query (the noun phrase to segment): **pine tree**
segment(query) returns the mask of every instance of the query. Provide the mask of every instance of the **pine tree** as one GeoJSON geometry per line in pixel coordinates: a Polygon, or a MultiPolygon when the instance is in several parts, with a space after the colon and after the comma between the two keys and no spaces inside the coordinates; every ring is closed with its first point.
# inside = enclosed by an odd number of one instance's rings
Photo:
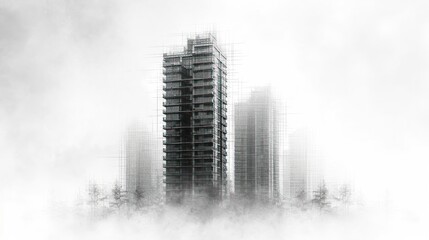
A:
{"type": "Polygon", "coordinates": [[[123,190],[121,185],[117,183],[116,182],[112,190],[113,201],[111,203],[110,201],[110,206],[113,207],[117,208],[119,211],[123,205],[127,202],[126,195],[125,191],[123,190]]]}
{"type": "Polygon", "coordinates": [[[89,200],[88,202],[91,208],[91,212],[93,217],[94,217],[99,214],[97,214],[99,206],[102,204],[107,197],[103,195],[101,190],[99,186],[97,184],[93,183],[92,185],[91,183],[88,190],[89,200]]]}
{"type": "Polygon", "coordinates": [[[316,205],[320,210],[322,210],[330,206],[330,204],[328,201],[328,190],[325,183],[323,182],[324,183],[320,184],[317,190],[313,191],[314,195],[312,201],[313,204],[317,204],[316,205]]]}
{"type": "Polygon", "coordinates": [[[141,189],[140,187],[137,187],[135,191],[133,193],[133,197],[134,203],[133,201],[136,210],[138,210],[142,208],[143,207],[143,203],[144,193],[141,189]]]}

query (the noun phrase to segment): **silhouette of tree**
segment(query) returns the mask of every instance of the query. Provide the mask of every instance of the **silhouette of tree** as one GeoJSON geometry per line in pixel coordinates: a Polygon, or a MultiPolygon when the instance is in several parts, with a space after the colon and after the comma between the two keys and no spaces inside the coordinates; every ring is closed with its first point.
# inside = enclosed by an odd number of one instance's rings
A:
{"type": "Polygon", "coordinates": [[[123,190],[121,185],[117,183],[116,182],[112,190],[113,201],[109,203],[111,207],[117,207],[115,208],[120,209],[127,201],[126,196],[126,192],[123,190]]]}
{"type": "Polygon", "coordinates": [[[338,200],[339,200],[344,204],[346,205],[350,203],[351,193],[350,187],[346,184],[345,184],[340,188],[339,193],[339,195],[338,200]]]}
{"type": "Polygon", "coordinates": [[[330,206],[330,204],[328,201],[328,190],[325,183],[323,181],[323,183],[319,185],[318,189],[313,192],[314,194],[312,201],[313,204],[317,204],[316,205],[320,210],[322,210],[330,206]]]}
{"type": "Polygon", "coordinates": [[[88,202],[91,208],[91,214],[94,218],[96,216],[98,211],[97,211],[99,207],[107,198],[107,197],[106,195],[105,197],[100,188],[97,184],[93,183],[94,184],[90,184],[89,187],[88,192],[89,198],[88,202]]]}
{"type": "Polygon", "coordinates": [[[138,186],[134,192],[133,193],[133,203],[135,207],[136,210],[138,210],[142,208],[143,206],[144,193],[142,189],[138,186]]]}

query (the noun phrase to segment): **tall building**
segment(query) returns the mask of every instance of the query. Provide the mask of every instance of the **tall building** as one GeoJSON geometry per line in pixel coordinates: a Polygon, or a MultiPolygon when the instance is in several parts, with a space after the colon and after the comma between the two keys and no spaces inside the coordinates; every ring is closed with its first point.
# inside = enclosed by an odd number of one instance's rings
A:
{"type": "Polygon", "coordinates": [[[166,196],[168,201],[180,201],[187,197],[199,197],[207,196],[213,199],[221,198],[224,194],[226,189],[226,171],[227,153],[226,149],[227,103],[226,57],[217,45],[215,37],[210,34],[198,36],[187,41],[187,45],[182,52],[174,53],[165,53],[163,57],[164,75],[164,121],[164,147],[164,169],[166,188],[166,196]]]}
{"type": "Polygon", "coordinates": [[[272,200],[277,198],[279,193],[279,132],[277,104],[273,98],[269,88],[261,88],[252,92],[249,101],[237,104],[235,109],[235,191],[236,195],[250,199],[261,200],[272,200]]]}
{"type": "Polygon", "coordinates": [[[285,184],[289,189],[289,193],[285,195],[293,199],[298,197],[299,198],[310,200],[313,196],[314,191],[322,184],[323,178],[323,157],[319,146],[314,141],[313,133],[305,128],[301,128],[292,133],[289,137],[289,152],[287,158],[287,165],[289,169],[289,174],[288,178],[285,178],[285,184]]]}
{"type": "Polygon", "coordinates": [[[162,166],[159,160],[161,156],[157,148],[157,144],[154,140],[154,136],[148,131],[145,131],[141,125],[137,123],[135,123],[128,128],[125,138],[124,150],[125,164],[125,187],[128,193],[132,195],[138,189],[142,192],[144,197],[151,197],[160,194],[162,190],[162,166]]]}

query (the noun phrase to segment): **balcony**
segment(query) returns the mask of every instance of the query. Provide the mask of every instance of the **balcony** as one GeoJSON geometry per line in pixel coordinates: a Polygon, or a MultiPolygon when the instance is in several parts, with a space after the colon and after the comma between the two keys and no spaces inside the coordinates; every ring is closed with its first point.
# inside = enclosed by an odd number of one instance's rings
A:
{"type": "Polygon", "coordinates": [[[210,63],[214,63],[215,61],[215,57],[213,56],[197,56],[199,57],[194,57],[194,59],[193,63],[196,64],[210,63]]]}
{"type": "Polygon", "coordinates": [[[187,81],[191,81],[194,79],[192,78],[184,78],[180,75],[177,76],[169,75],[167,77],[163,77],[163,81],[164,83],[175,82],[187,81]]]}
{"type": "Polygon", "coordinates": [[[182,67],[181,65],[177,66],[173,65],[174,66],[165,66],[164,70],[163,68],[163,73],[164,75],[171,74],[182,73],[182,67]]]}
{"type": "Polygon", "coordinates": [[[209,175],[212,175],[213,173],[213,171],[195,171],[194,174],[198,176],[203,175],[201,176],[207,175],[205,176],[209,175]]]}
{"type": "Polygon", "coordinates": [[[214,69],[214,65],[212,64],[202,64],[198,65],[195,65],[193,68],[194,73],[196,71],[201,71],[212,70],[214,69]]]}
{"type": "Polygon", "coordinates": [[[163,86],[163,90],[166,91],[171,90],[175,90],[189,88],[192,86],[188,85],[190,86],[186,86],[176,85],[178,86],[174,86],[166,87],[168,86],[163,86]]]}
{"type": "Polygon", "coordinates": [[[211,97],[195,97],[194,100],[194,104],[212,103],[213,103],[213,98],[211,97]]]}
{"type": "Polygon", "coordinates": [[[165,94],[163,94],[163,98],[167,99],[172,98],[180,98],[191,97],[192,95],[193,94],[188,94],[176,93],[172,94],[174,93],[168,93],[168,92],[165,94]]]}
{"type": "Polygon", "coordinates": [[[189,149],[173,148],[168,148],[170,149],[163,148],[163,152],[168,153],[176,153],[191,152],[195,150],[189,149]]]}
{"type": "Polygon", "coordinates": [[[194,96],[199,95],[206,95],[213,96],[213,92],[212,89],[196,89],[198,90],[194,90],[193,94],[194,96]]]}
{"type": "Polygon", "coordinates": [[[202,46],[204,47],[195,47],[194,50],[193,55],[210,55],[208,54],[212,55],[213,53],[213,49],[211,48],[207,48],[207,46],[202,46]]]}
{"type": "Polygon", "coordinates": [[[202,130],[197,130],[193,132],[193,135],[213,135],[213,130],[211,129],[200,129],[202,130]]]}
{"type": "Polygon", "coordinates": [[[212,114],[208,115],[204,114],[205,115],[198,115],[193,117],[194,120],[203,120],[207,119],[210,120],[214,119],[214,116],[212,114]]]}
{"type": "Polygon", "coordinates": [[[163,172],[163,175],[165,176],[169,175],[167,176],[181,176],[182,174],[180,171],[178,172],[163,172]]]}
{"type": "Polygon", "coordinates": [[[177,121],[181,121],[181,119],[171,119],[164,117],[163,116],[163,121],[166,122],[172,122],[177,121]]]}
{"type": "MultiPolygon", "coordinates": [[[[178,109],[180,110],[175,109],[171,109],[167,108],[166,110],[163,110],[163,114],[170,114],[179,113],[192,112],[192,110],[184,110],[178,109]]],[[[181,120],[179,119],[168,119],[171,120],[181,120]]]]}
{"type": "Polygon", "coordinates": [[[181,64],[180,59],[172,61],[168,61],[164,60],[163,65],[163,67],[180,66],[181,66],[182,62],[181,64]]]}
{"type": "MultiPolygon", "coordinates": [[[[163,107],[181,106],[184,105],[191,105],[192,103],[191,101],[187,102],[182,101],[178,101],[178,102],[163,103],[163,107]]],[[[177,99],[180,100],[182,99],[177,99]]]]}
{"type": "Polygon", "coordinates": [[[182,133],[180,132],[169,132],[172,130],[168,130],[168,131],[163,133],[163,137],[169,137],[182,136],[182,133]]]}
{"type": "Polygon", "coordinates": [[[201,107],[196,107],[192,109],[196,112],[213,112],[214,110],[212,106],[205,106],[201,107]]]}
{"type": "Polygon", "coordinates": [[[181,129],[189,128],[193,128],[192,126],[186,125],[187,126],[183,125],[177,124],[176,125],[168,126],[164,125],[163,128],[165,130],[181,129]]]}
{"type": "Polygon", "coordinates": [[[193,85],[195,87],[211,87],[213,86],[213,82],[211,81],[195,81],[193,85]]]}

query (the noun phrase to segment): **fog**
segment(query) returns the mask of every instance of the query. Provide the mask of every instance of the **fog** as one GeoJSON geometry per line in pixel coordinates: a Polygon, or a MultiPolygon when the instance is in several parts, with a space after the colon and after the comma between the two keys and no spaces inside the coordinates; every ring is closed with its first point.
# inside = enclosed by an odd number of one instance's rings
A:
{"type": "Polygon", "coordinates": [[[121,236],[159,238],[211,238],[227,236],[231,239],[273,237],[312,239],[320,234],[325,238],[341,238],[332,230],[343,227],[350,238],[386,238],[406,236],[408,232],[423,233],[415,229],[427,222],[429,191],[428,183],[429,105],[429,19],[427,12],[429,4],[424,1],[351,1],[344,2],[323,1],[112,1],[75,1],[67,0],[13,1],[0,1],[0,235],[14,240],[33,235],[39,239],[110,237],[121,236]],[[299,220],[299,215],[272,215],[231,218],[229,213],[215,217],[205,224],[170,210],[161,217],[146,215],[125,221],[112,217],[97,223],[79,224],[81,218],[69,213],[76,199],[85,195],[88,181],[94,180],[109,185],[118,177],[118,150],[122,135],[130,122],[139,118],[152,132],[157,130],[157,107],[160,103],[162,53],[184,43],[188,35],[204,31],[214,31],[231,55],[233,78],[249,87],[270,84],[282,93],[291,114],[290,126],[307,125],[318,131],[331,172],[352,178],[362,203],[368,207],[347,216],[347,221],[331,216],[299,220]],[[64,205],[66,218],[57,218],[51,207],[56,204],[64,205]],[[176,236],[177,222],[187,222],[176,236]],[[356,226],[360,226],[363,230],[354,235],[356,226]],[[139,229],[139,225],[146,225],[145,231],[139,229]],[[385,215],[385,208],[393,215],[385,215]],[[376,223],[366,220],[375,218],[376,223]]]}

